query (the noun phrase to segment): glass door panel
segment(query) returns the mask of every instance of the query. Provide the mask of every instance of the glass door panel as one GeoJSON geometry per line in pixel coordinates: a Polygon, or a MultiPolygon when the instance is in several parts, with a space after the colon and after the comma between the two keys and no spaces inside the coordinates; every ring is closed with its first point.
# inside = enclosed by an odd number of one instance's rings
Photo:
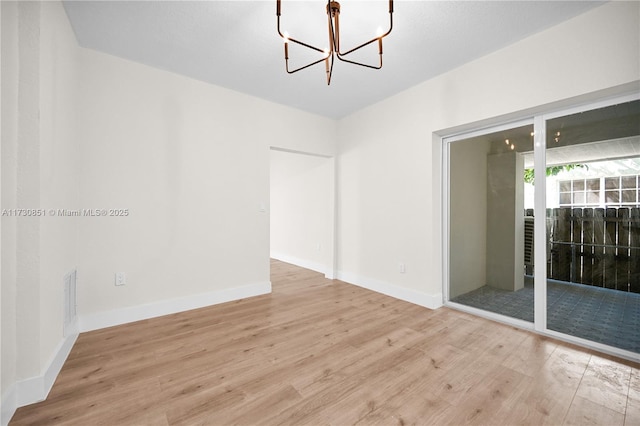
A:
{"type": "Polygon", "coordinates": [[[640,100],[623,103],[546,120],[546,176],[547,272],[547,328],[559,332],[638,353],[640,349],[640,100]]]}
{"type": "Polygon", "coordinates": [[[449,144],[449,301],[525,321],[532,322],[534,317],[533,271],[533,190],[525,191],[525,154],[533,151],[533,125],[531,124],[455,141],[449,144]]]}

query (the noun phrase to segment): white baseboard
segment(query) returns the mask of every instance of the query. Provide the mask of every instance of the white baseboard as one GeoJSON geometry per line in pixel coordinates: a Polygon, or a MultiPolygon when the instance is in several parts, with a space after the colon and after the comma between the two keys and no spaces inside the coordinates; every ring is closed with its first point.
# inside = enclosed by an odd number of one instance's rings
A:
{"type": "Polygon", "coordinates": [[[42,375],[19,381],[10,387],[2,399],[1,425],[7,425],[17,408],[23,406],[44,400],[48,395],[79,334],[73,334],[64,338],[55,350],[49,363],[42,375]]]}
{"type": "Polygon", "coordinates": [[[431,309],[436,309],[443,306],[442,297],[441,293],[431,295],[396,285],[364,277],[351,273],[343,271],[338,271],[337,275],[337,279],[364,288],[392,297],[421,306],[431,309]]]}
{"type": "Polygon", "coordinates": [[[1,411],[0,426],[7,426],[12,417],[18,407],[16,397],[16,385],[14,384],[6,391],[1,400],[1,411]]]}
{"type": "Polygon", "coordinates": [[[327,269],[326,265],[321,264],[321,263],[299,258],[292,256],[286,254],[281,252],[273,252],[269,253],[271,258],[278,260],[308,269],[325,274],[327,269]]]}
{"type": "Polygon", "coordinates": [[[271,293],[271,283],[267,281],[234,288],[203,293],[185,297],[141,305],[84,315],[80,315],[79,328],[81,332],[89,331],[123,324],[180,312],[251,297],[271,293]]]}
{"type": "MultiPolygon", "coordinates": [[[[271,293],[271,282],[263,282],[234,288],[148,304],[82,316],[79,317],[78,322],[69,326],[70,330],[83,332],[184,311],[260,295],[271,293]]],[[[20,381],[10,386],[1,399],[1,426],[7,425],[17,408],[44,400],[47,396],[53,385],[78,336],[77,332],[64,338],[55,351],[50,362],[42,375],[20,381]]]]}
{"type": "MultiPolygon", "coordinates": [[[[250,285],[175,299],[81,316],[77,329],[82,332],[108,327],[160,316],[270,293],[271,289],[271,282],[263,282],[250,285]]],[[[6,425],[18,407],[44,400],[48,394],[56,378],[79,335],[74,334],[65,338],[57,348],[48,367],[41,376],[23,380],[10,387],[2,398],[2,426],[6,425]]],[[[402,300],[432,309],[442,306],[442,294],[430,295],[395,285],[359,276],[338,270],[337,279],[402,300]]],[[[280,260],[317,271],[317,266],[303,260],[282,256],[280,260]]]]}

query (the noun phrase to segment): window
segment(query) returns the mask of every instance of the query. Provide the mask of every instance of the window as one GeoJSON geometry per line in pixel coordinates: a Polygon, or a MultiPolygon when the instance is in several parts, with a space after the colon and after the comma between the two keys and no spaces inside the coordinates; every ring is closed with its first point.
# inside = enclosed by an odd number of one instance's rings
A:
{"type": "Polygon", "coordinates": [[[558,181],[559,203],[560,207],[593,207],[595,206],[640,207],[640,175],[633,175],[631,176],[621,176],[581,179],[558,181]]]}
{"type": "Polygon", "coordinates": [[[560,181],[559,184],[559,203],[561,207],[570,206],[596,206],[600,205],[600,192],[601,184],[600,179],[597,178],[593,179],[580,179],[560,181]]]}
{"type": "Polygon", "coordinates": [[[637,194],[638,192],[638,176],[622,176],[620,177],[609,177],[605,178],[605,202],[608,206],[610,204],[619,205],[630,205],[634,206],[638,204],[637,194]]]}

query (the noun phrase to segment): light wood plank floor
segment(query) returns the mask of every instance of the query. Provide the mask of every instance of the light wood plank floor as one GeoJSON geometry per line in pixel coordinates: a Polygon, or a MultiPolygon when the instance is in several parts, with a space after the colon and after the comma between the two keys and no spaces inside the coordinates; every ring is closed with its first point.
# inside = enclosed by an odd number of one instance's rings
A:
{"type": "Polygon", "coordinates": [[[272,294],[81,334],[46,401],[18,409],[11,424],[146,425],[208,424],[213,425],[307,425],[558,424],[640,425],[640,366],[446,308],[433,311],[338,281],[325,280],[320,274],[272,260],[272,294]]]}

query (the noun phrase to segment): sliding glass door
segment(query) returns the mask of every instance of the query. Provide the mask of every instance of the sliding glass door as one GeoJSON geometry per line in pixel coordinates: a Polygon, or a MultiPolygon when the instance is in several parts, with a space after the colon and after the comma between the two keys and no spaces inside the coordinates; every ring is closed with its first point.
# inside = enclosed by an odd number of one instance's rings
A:
{"type": "Polygon", "coordinates": [[[525,216],[524,169],[524,153],[533,150],[532,139],[533,125],[521,123],[455,141],[449,145],[450,170],[449,187],[450,212],[449,217],[449,262],[450,301],[469,307],[479,309],[526,322],[532,322],[534,317],[534,305],[532,271],[524,269],[526,264],[531,265],[532,251],[531,236],[533,222],[525,216]]]}
{"type": "Polygon", "coordinates": [[[546,212],[548,249],[547,270],[547,329],[630,351],[640,354],[640,181],[640,101],[635,100],[563,115],[546,120],[546,212]]]}
{"type": "Polygon", "coordinates": [[[446,273],[448,284],[444,291],[449,305],[579,343],[640,358],[640,103],[638,95],[550,114],[542,114],[514,124],[499,126],[444,139],[445,181],[446,273]]]}

